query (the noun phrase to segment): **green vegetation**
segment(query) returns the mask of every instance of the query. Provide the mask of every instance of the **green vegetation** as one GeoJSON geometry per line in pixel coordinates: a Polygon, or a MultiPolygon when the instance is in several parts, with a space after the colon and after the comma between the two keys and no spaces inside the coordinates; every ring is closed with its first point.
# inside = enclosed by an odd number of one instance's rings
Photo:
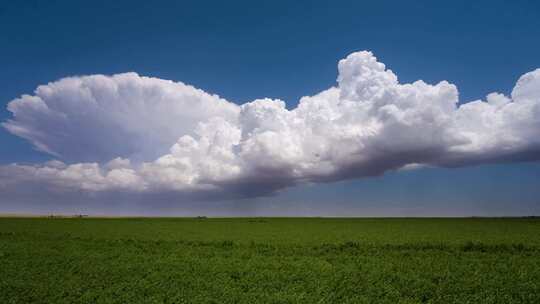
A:
{"type": "Polygon", "coordinates": [[[333,219],[311,218],[201,218],[197,219],[177,218],[148,219],[144,218],[109,219],[86,218],[74,219],[20,218],[1,218],[0,223],[0,303],[319,303],[540,303],[540,219],[333,219]]]}

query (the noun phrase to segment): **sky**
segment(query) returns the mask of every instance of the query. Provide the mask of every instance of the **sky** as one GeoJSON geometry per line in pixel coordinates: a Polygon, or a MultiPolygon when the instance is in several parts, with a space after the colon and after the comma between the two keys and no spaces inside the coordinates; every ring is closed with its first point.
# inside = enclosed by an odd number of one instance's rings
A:
{"type": "Polygon", "coordinates": [[[540,215],[540,90],[540,4],[535,1],[331,1],[162,1],[156,4],[140,1],[8,1],[0,1],[0,190],[0,213],[78,213],[106,215],[245,216],[502,216],[540,215]]]}

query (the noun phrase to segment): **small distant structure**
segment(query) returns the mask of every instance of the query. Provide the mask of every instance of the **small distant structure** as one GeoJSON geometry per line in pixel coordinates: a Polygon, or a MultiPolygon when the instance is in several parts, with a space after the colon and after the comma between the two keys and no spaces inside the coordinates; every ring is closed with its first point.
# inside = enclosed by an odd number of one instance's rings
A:
{"type": "Polygon", "coordinates": [[[65,215],[49,214],[47,217],[47,218],[52,219],[72,218],[85,218],[90,216],[86,214],[79,214],[69,215],[65,215]]]}
{"type": "Polygon", "coordinates": [[[196,219],[200,220],[207,219],[207,217],[205,216],[197,216],[196,219]]]}

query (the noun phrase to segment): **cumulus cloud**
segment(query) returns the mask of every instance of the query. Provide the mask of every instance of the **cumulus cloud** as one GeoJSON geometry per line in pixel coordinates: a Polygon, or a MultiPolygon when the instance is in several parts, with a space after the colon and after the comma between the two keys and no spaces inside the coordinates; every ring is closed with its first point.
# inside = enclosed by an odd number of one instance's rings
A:
{"type": "Polygon", "coordinates": [[[288,110],[282,100],[262,99],[238,105],[184,84],[129,73],[110,76],[98,75],[66,78],[37,88],[34,95],[25,95],[10,102],[7,108],[14,116],[2,124],[8,131],[29,141],[38,149],[52,155],[59,160],[37,165],[7,165],[0,168],[0,188],[8,189],[24,183],[37,183],[56,190],[68,189],[93,192],[116,191],[131,193],[220,193],[238,197],[267,195],[299,183],[326,182],[379,175],[389,171],[424,166],[452,167],[508,161],[537,161],[540,157],[540,69],[524,74],[517,82],[510,96],[492,92],[484,99],[459,104],[457,87],[445,81],[432,85],[421,80],[408,84],[400,84],[397,76],[369,52],[355,52],[339,62],[337,85],[313,96],[303,97],[296,108],[288,110]]]}

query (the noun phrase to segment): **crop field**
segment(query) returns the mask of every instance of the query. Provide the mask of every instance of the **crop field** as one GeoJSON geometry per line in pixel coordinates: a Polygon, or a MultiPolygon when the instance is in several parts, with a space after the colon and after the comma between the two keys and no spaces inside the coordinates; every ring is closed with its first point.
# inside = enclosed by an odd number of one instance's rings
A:
{"type": "Polygon", "coordinates": [[[0,218],[0,303],[319,303],[540,303],[540,219],[341,219],[319,218],[68,218],[0,218]]]}

